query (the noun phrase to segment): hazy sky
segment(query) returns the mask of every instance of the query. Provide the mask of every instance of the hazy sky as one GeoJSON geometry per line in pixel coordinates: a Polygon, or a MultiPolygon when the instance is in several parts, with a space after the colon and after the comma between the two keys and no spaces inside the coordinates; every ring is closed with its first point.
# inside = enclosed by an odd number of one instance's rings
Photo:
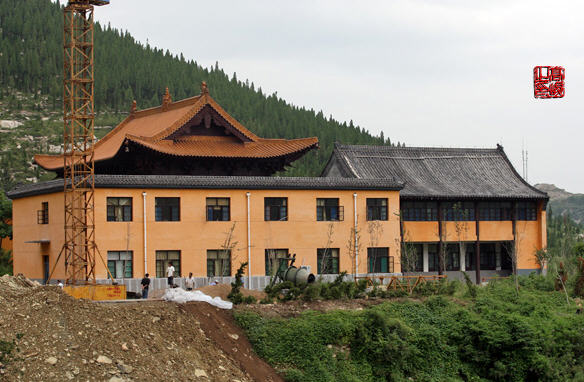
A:
{"type": "Polygon", "coordinates": [[[521,174],[521,149],[524,141],[529,153],[529,181],[553,183],[572,192],[584,192],[583,160],[584,58],[582,43],[584,36],[584,2],[580,1],[492,0],[335,1],[194,1],[112,0],[110,5],[96,9],[96,19],[127,30],[139,40],[183,55],[207,67],[217,62],[230,76],[235,70],[239,79],[248,79],[268,93],[274,92],[291,103],[319,110],[339,120],[353,121],[376,135],[382,130],[387,138],[414,146],[494,147],[500,142],[521,174]],[[532,70],[535,65],[558,65],[566,67],[566,96],[562,99],[540,100],[533,97],[532,70]]]}

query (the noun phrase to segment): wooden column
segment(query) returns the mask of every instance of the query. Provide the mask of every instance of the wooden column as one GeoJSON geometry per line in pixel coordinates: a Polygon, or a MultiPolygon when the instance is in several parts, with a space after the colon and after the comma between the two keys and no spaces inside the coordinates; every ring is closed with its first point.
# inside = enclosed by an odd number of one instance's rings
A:
{"type": "Polygon", "coordinates": [[[512,263],[512,272],[517,275],[517,256],[518,254],[516,246],[517,242],[516,233],[517,232],[516,225],[516,211],[517,203],[515,200],[512,204],[511,219],[512,217],[512,230],[513,244],[513,248],[511,249],[512,263]]]}
{"type": "Polygon", "coordinates": [[[438,252],[437,254],[439,258],[439,275],[443,275],[445,268],[445,263],[442,254],[443,247],[442,218],[442,203],[438,201],[437,207],[438,205],[438,210],[437,214],[438,218],[438,231],[439,237],[438,248],[438,252]]]}
{"type": "Polygon", "coordinates": [[[476,235],[475,261],[475,270],[476,284],[480,284],[481,280],[480,277],[480,234],[479,213],[478,202],[475,202],[474,205],[475,213],[476,235]]]}

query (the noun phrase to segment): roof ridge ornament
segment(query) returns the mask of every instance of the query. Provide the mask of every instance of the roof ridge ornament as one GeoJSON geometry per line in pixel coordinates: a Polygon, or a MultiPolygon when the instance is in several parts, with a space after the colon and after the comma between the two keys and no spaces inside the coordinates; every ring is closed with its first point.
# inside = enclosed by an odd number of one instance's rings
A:
{"type": "Polygon", "coordinates": [[[166,87],[164,96],[163,97],[162,108],[164,111],[168,109],[168,107],[172,101],[169,91],[169,89],[170,88],[166,87]]]}
{"type": "Polygon", "coordinates": [[[202,81],[201,84],[201,95],[208,95],[209,93],[208,87],[206,82],[204,81],[202,81]]]}
{"type": "Polygon", "coordinates": [[[133,100],[132,103],[130,111],[130,115],[132,116],[135,115],[135,114],[137,110],[137,104],[136,100],[133,100]]]}

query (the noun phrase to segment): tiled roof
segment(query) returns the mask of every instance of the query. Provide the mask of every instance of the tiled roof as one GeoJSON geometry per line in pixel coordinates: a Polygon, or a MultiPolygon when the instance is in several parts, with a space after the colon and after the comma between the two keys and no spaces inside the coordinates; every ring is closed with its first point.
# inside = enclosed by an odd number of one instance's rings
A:
{"type": "Polygon", "coordinates": [[[413,147],[359,146],[335,144],[335,148],[327,166],[323,172],[323,176],[327,176],[332,165],[337,165],[342,176],[364,179],[373,178],[395,179],[404,183],[404,187],[400,194],[401,198],[479,198],[494,199],[498,198],[521,199],[548,199],[547,194],[538,190],[527,183],[515,170],[500,145],[493,149],[413,147]]]}
{"type": "Polygon", "coordinates": [[[195,152],[197,157],[236,158],[272,158],[299,152],[310,149],[318,145],[318,138],[306,138],[289,140],[281,139],[264,139],[260,138],[253,142],[247,142],[243,143],[235,138],[229,137],[195,137],[189,137],[172,141],[168,140],[152,141],[142,139],[138,137],[128,136],[129,140],[152,150],[171,155],[180,156],[192,156],[195,152]]]}
{"type": "MultiPolygon", "coordinates": [[[[404,187],[402,183],[384,179],[327,178],[323,177],[259,177],[237,176],[181,176],[171,175],[95,175],[95,188],[138,188],[171,189],[233,189],[256,190],[270,189],[279,190],[374,190],[384,190],[397,191],[404,187]]],[[[56,179],[50,181],[21,185],[8,192],[7,196],[12,199],[16,199],[34,195],[62,192],[64,187],[63,179],[56,179]]]]}
{"type": "MultiPolygon", "coordinates": [[[[200,157],[268,158],[302,152],[318,147],[318,141],[317,137],[293,140],[273,139],[264,139],[257,136],[247,129],[225,111],[209,94],[205,84],[201,95],[175,102],[170,102],[157,107],[133,112],[115,128],[94,145],[94,158],[96,162],[113,158],[118,152],[125,141],[130,140],[157,151],[172,155],[200,157]],[[228,139],[210,144],[202,137],[197,136],[196,139],[178,140],[171,140],[165,139],[175,132],[191,120],[208,104],[222,118],[228,123],[232,132],[244,140],[233,141],[228,139]],[[223,147],[223,143],[231,142],[227,147],[223,147]],[[213,155],[214,149],[218,152],[213,155]]],[[[63,155],[47,155],[41,154],[34,157],[35,163],[48,170],[56,170],[63,167],[63,155]]]]}

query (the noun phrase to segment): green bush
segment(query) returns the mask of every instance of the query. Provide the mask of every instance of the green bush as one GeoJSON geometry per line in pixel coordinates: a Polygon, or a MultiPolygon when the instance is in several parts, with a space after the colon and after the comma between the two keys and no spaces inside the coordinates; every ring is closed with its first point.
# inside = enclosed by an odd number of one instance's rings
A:
{"type": "Polygon", "coordinates": [[[563,292],[546,291],[548,281],[537,276],[520,278],[521,292],[517,294],[513,280],[502,280],[476,290],[476,298],[461,302],[450,297],[452,291],[461,287],[460,283],[430,283],[423,291],[431,295],[421,300],[407,299],[387,302],[359,311],[306,312],[295,318],[264,318],[254,313],[234,312],[237,322],[244,328],[256,352],[283,373],[288,381],[407,381],[411,380],[430,381],[549,381],[584,380],[584,315],[576,315],[573,309],[567,309],[563,292]]]}

